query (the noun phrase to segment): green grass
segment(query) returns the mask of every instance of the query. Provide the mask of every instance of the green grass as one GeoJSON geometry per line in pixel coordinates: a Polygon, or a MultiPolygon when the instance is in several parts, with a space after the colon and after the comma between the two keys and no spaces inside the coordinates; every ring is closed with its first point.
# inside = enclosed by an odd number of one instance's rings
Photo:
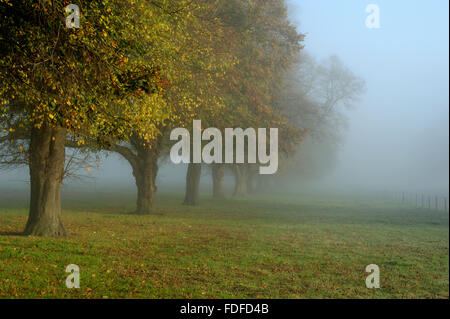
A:
{"type": "Polygon", "coordinates": [[[199,207],[185,207],[180,205],[182,194],[157,196],[157,209],[161,216],[138,216],[127,214],[133,207],[133,194],[103,194],[83,195],[77,194],[65,198],[64,222],[70,234],[68,238],[59,239],[28,237],[17,235],[25,226],[27,209],[5,204],[0,210],[0,298],[265,298],[449,298],[449,213],[422,210],[379,201],[327,200],[289,196],[257,197],[242,199],[213,200],[205,197],[199,207]],[[380,268],[381,289],[367,289],[365,285],[365,266],[376,263],[380,268]],[[81,275],[81,289],[67,289],[65,285],[67,264],[79,264],[81,275]]]}

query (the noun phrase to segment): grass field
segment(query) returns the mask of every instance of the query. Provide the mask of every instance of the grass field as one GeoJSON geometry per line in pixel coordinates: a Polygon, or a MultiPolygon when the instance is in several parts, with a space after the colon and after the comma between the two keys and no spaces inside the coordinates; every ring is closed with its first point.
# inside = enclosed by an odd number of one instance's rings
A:
{"type": "Polygon", "coordinates": [[[26,203],[19,204],[2,198],[0,208],[0,297],[5,298],[199,298],[449,298],[449,222],[448,213],[416,209],[379,201],[327,200],[297,196],[250,197],[246,199],[213,200],[205,197],[199,207],[185,207],[180,205],[182,194],[158,195],[157,210],[163,215],[141,216],[126,214],[133,209],[133,194],[116,195],[104,193],[65,198],[64,222],[71,236],[63,239],[48,239],[20,236],[26,221],[26,203]],[[79,264],[81,276],[81,289],[67,289],[65,285],[67,264],[79,264]],[[380,267],[381,289],[367,289],[365,284],[367,264],[376,264],[380,267]]]}

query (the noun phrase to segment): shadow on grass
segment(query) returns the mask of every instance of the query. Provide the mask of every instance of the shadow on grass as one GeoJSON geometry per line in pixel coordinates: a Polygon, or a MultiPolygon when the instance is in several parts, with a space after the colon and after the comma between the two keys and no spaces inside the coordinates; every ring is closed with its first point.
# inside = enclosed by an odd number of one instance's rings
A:
{"type": "Polygon", "coordinates": [[[90,213],[94,213],[106,215],[118,215],[137,216],[165,216],[166,214],[162,212],[142,213],[134,211],[105,211],[97,210],[99,211],[88,212],[90,213]]]}
{"type": "Polygon", "coordinates": [[[161,212],[142,213],[141,212],[131,211],[133,212],[129,212],[121,213],[126,215],[141,216],[164,216],[165,214],[161,212]]]}
{"type": "Polygon", "coordinates": [[[19,236],[26,237],[23,232],[6,231],[0,231],[0,236],[19,236]]]}

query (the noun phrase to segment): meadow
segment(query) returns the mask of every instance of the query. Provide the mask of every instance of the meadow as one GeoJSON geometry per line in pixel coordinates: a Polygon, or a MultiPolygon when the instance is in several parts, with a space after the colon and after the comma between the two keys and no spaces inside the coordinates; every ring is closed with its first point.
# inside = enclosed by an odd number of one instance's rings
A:
{"type": "Polygon", "coordinates": [[[65,195],[63,219],[70,236],[63,238],[42,238],[21,236],[27,214],[26,203],[4,195],[0,200],[0,298],[449,298],[449,213],[419,209],[384,200],[361,200],[292,195],[251,196],[244,199],[229,198],[219,201],[204,195],[200,207],[181,206],[183,193],[159,194],[156,201],[157,215],[140,216],[127,213],[134,208],[134,193],[85,193],[65,195]],[[365,267],[370,264],[377,264],[380,269],[381,289],[367,289],[365,283],[365,267]],[[65,281],[68,274],[64,270],[69,263],[79,265],[81,287],[77,289],[66,289],[65,281]]]}

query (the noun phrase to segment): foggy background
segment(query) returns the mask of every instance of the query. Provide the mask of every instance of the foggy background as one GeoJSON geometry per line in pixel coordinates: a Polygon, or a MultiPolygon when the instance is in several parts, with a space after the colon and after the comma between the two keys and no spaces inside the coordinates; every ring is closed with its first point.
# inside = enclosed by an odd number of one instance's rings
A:
{"type": "MultiPolygon", "coordinates": [[[[326,192],[387,191],[403,191],[448,194],[449,176],[449,83],[448,0],[423,1],[415,0],[377,1],[289,0],[290,17],[301,33],[306,33],[305,52],[320,60],[336,54],[350,70],[366,81],[366,91],[359,103],[353,108],[345,111],[348,119],[348,125],[339,148],[331,149],[319,143],[306,140],[303,147],[312,150],[302,169],[305,173],[296,177],[297,183],[289,185],[292,192],[300,192],[309,189],[326,192]],[[379,4],[381,23],[381,29],[368,29],[365,25],[367,4],[379,4]]],[[[89,172],[82,173],[96,178],[65,181],[65,189],[78,189],[98,191],[113,188],[125,189],[136,192],[130,165],[118,155],[112,153],[89,172]]],[[[173,186],[183,190],[187,165],[173,166],[166,159],[158,175],[158,192],[173,186]]],[[[24,197],[27,191],[28,169],[0,172],[0,189],[3,193],[2,200],[7,199],[7,193],[24,188],[24,197]]],[[[210,183],[211,176],[202,176],[202,183],[210,183]]],[[[227,176],[229,182],[233,177],[227,176]]],[[[208,174],[205,168],[203,175],[208,174]]]]}
{"type": "Polygon", "coordinates": [[[427,1],[416,0],[382,1],[352,1],[312,0],[296,1],[290,0],[291,18],[301,32],[307,33],[305,49],[315,57],[324,58],[332,54],[337,54],[351,70],[366,81],[366,92],[358,105],[348,112],[349,125],[344,142],[338,154],[334,172],[320,181],[322,186],[338,185],[342,188],[356,189],[361,188],[391,189],[401,191],[427,191],[448,193],[449,176],[449,45],[448,41],[449,19],[449,2],[445,0],[427,1]],[[372,3],[380,7],[380,29],[369,29],[365,27],[366,6],[372,3]]]}

